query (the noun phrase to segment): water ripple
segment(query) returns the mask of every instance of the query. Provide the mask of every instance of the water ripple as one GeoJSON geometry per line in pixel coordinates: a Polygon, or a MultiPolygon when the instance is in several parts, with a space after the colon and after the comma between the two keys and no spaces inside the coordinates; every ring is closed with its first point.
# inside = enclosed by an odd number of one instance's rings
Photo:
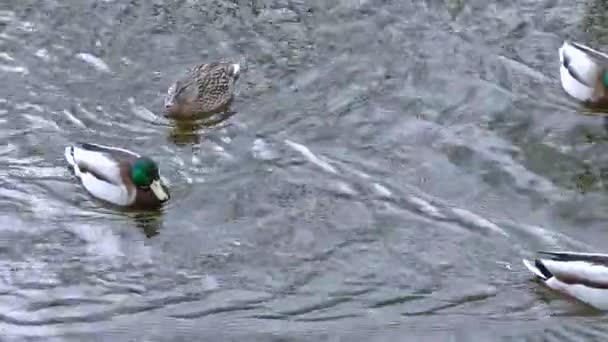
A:
{"type": "Polygon", "coordinates": [[[595,0],[583,5],[566,2],[396,1],[283,2],[185,1],[168,3],[123,1],[46,1],[38,4],[9,0],[0,12],[0,71],[5,85],[0,91],[0,330],[6,339],[200,340],[323,340],[334,338],[361,340],[488,340],[504,338],[523,340],[601,340],[606,333],[601,317],[537,285],[520,263],[539,249],[599,250],[605,243],[605,128],[602,119],[563,94],[558,80],[557,49],[567,36],[600,47],[606,43],[601,26],[605,5],[595,0]],[[160,212],[145,213],[116,210],[90,198],[63,161],[63,147],[81,140],[130,148],[156,159],[173,198],[160,212]],[[245,62],[231,111],[186,124],[164,118],[162,97],[175,77],[195,63],[223,59],[245,62]]]}

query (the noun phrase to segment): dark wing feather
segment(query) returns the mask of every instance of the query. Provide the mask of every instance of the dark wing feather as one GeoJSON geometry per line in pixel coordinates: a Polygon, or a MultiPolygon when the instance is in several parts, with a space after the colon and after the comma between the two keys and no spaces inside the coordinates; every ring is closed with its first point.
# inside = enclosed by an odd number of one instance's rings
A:
{"type": "Polygon", "coordinates": [[[591,253],[569,252],[566,251],[562,252],[540,251],[537,253],[549,256],[551,260],[562,261],[585,261],[589,262],[593,264],[604,265],[608,266],[608,255],[599,253],[591,253]]]}
{"type": "Polygon", "coordinates": [[[592,48],[579,43],[574,42],[570,42],[571,44],[572,45],[588,54],[591,58],[595,59],[599,64],[604,64],[608,63],[608,55],[592,48]]]}
{"type": "Polygon", "coordinates": [[[91,151],[100,152],[109,155],[110,157],[118,162],[133,162],[141,156],[131,151],[124,149],[113,147],[96,144],[90,143],[79,143],[80,147],[87,150],[91,151]]]}

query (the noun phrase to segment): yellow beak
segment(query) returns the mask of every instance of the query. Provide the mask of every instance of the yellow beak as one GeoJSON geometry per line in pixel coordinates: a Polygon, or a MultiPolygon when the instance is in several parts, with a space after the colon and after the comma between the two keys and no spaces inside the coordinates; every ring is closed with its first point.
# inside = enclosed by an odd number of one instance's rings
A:
{"type": "Polygon", "coordinates": [[[150,184],[150,188],[157,198],[162,202],[163,202],[169,199],[169,197],[168,193],[164,190],[162,185],[160,181],[159,180],[155,180],[150,184]]]}

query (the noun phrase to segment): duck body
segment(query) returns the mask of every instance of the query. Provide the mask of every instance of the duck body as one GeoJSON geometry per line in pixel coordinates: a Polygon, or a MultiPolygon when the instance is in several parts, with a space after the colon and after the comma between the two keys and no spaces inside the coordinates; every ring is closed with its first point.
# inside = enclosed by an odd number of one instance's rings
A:
{"type": "Polygon", "coordinates": [[[214,113],[226,107],[233,99],[235,83],[239,76],[241,68],[239,64],[233,63],[214,62],[199,64],[187,70],[185,74],[171,85],[168,90],[164,100],[166,116],[174,118],[191,119],[199,114],[214,113]]]}
{"type": "Polygon", "coordinates": [[[144,209],[154,209],[159,207],[170,198],[169,191],[160,179],[156,163],[149,158],[125,149],[89,143],[80,143],[65,148],[65,157],[84,187],[92,196],[117,206],[144,209]]]}
{"type": "Polygon", "coordinates": [[[559,50],[560,65],[560,76],[563,89],[571,96],[577,100],[591,104],[608,105],[608,55],[576,42],[565,41],[559,50]]]}
{"type": "Polygon", "coordinates": [[[595,253],[557,252],[539,252],[539,254],[544,254],[547,258],[536,258],[534,262],[524,259],[523,264],[544,283],[548,287],[555,290],[577,299],[599,310],[608,310],[608,255],[595,253]]]}

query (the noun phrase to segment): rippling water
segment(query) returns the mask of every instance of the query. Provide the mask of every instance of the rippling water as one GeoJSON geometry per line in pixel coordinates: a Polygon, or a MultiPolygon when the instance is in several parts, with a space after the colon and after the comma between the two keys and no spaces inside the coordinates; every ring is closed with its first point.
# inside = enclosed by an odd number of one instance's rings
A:
{"type": "Polygon", "coordinates": [[[608,333],[606,317],[534,284],[520,262],[538,249],[570,249],[605,252],[608,160],[604,152],[608,139],[602,116],[580,107],[560,89],[557,50],[564,39],[575,39],[602,49],[607,47],[606,5],[602,1],[522,0],[494,3],[480,0],[200,1],[57,0],[40,1],[4,0],[0,12],[0,241],[0,336],[11,340],[214,341],[339,341],[605,340],[608,333]],[[89,197],[66,167],[62,149],[77,140],[128,147],[156,158],[172,191],[172,200],[160,214],[118,212],[89,197]],[[162,97],[170,82],[190,64],[222,58],[247,60],[232,116],[205,121],[195,126],[178,125],[161,117],[162,97]]]}

